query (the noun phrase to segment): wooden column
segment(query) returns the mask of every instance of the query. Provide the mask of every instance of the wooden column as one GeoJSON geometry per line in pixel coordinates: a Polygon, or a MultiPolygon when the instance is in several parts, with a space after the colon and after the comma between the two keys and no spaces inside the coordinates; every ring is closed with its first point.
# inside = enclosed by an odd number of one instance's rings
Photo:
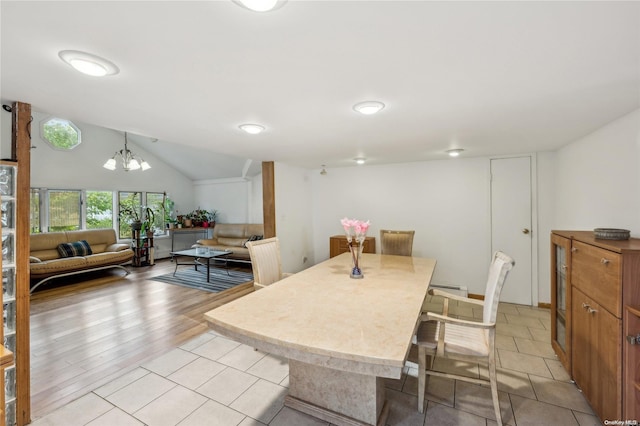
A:
{"type": "Polygon", "coordinates": [[[29,263],[30,225],[30,186],[31,112],[31,105],[26,103],[14,102],[12,106],[12,160],[18,162],[18,168],[16,184],[16,285],[16,352],[15,356],[16,374],[16,411],[17,425],[22,426],[31,422],[30,413],[31,409],[30,398],[30,289],[29,263]]]}
{"type": "Polygon", "coordinates": [[[262,162],[262,175],[263,197],[263,215],[264,237],[269,238],[276,236],[276,223],[275,200],[275,184],[274,180],[275,176],[274,169],[274,164],[271,160],[270,162],[262,162]]]}

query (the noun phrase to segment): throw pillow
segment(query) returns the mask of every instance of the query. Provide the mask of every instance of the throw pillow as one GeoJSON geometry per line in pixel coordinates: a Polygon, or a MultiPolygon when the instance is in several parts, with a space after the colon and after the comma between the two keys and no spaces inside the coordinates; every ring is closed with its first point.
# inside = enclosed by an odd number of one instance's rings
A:
{"type": "Polygon", "coordinates": [[[263,235],[252,235],[244,244],[245,249],[246,247],[246,243],[249,242],[253,241],[262,240],[263,239],[263,235]]]}
{"type": "Polygon", "coordinates": [[[86,240],[75,241],[77,242],[67,243],[62,243],[58,245],[57,249],[61,257],[67,257],[84,256],[91,255],[92,251],[89,244],[86,240]]]}

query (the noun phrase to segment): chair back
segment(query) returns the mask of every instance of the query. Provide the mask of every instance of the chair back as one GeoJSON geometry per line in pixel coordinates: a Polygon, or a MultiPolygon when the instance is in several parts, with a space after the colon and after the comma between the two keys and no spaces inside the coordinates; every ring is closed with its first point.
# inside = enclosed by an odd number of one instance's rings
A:
{"type": "Polygon", "coordinates": [[[282,278],[281,256],[280,254],[279,239],[276,237],[266,239],[248,242],[246,244],[247,249],[248,248],[251,260],[254,279],[254,282],[264,286],[272,284],[282,278]]]}
{"type": "Polygon", "coordinates": [[[411,256],[412,254],[413,239],[414,237],[415,231],[406,231],[384,230],[380,230],[381,249],[381,253],[390,255],[411,256]]]}
{"type": "Polygon", "coordinates": [[[483,313],[483,322],[488,323],[496,323],[497,312],[501,291],[509,271],[513,268],[515,262],[512,258],[500,251],[496,251],[493,256],[489,271],[485,293],[483,313]]]}

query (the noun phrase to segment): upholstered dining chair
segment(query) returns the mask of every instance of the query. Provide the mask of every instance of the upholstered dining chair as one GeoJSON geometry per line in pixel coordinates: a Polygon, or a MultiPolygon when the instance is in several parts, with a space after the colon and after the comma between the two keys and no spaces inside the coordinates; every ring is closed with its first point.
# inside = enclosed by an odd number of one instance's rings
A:
{"type": "Polygon", "coordinates": [[[254,289],[257,290],[280,280],[285,277],[291,275],[282,272],[280,249],[279,241],[277,237],[247,242],[246,247],[248,248],[251,260],[254,279],[254,289]]]}
{"type": "Polygon", "coordinates": [[[512,258],[497,250],[493,256],[490,266],[485,293],[484,301],[458,296],[436,289],[430,289],[430,294],[444,297],[443,314],[429,313],[423,314],[416,335],[419,359],[418,394],[418,412],[423,413],[427,375],[437,376],[481,384],[486,384],[488,380],[434,371],[434,359],[438,357],[487,365],[489,372],[489,381],[497,425],[502,426],[502,421],[497,389],[495,347],[496,318],[500,294],[508,273],[516,263],[512,258]],[[449,300],[455,300],[483,306],[482,322],[463,320],[448,315],[449,300]]]}
{"type": "Polygon", "coordinates": [[[414,238],[415,231],[380,230],[381,250],[381,254],[395,255],[408,256],[412,255],[413,238],[414,238]]]}

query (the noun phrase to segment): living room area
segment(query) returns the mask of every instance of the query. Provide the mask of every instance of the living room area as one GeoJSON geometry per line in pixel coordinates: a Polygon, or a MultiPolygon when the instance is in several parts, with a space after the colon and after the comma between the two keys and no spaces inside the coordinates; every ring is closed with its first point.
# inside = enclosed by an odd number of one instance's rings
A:
{"type": "MultiPolygon", "coordinates": [[[[19,426],[33,420],[63,424],[90,406],[99,407],[93,418],[78,420],[78,424],[113,424],[116,412],[124,424],[164,424],[150,413],[168,401],[141,393],[136,383],[182,396],[226,424],[319,424],[278,406],[289,384],[279,357],[243,344],[232,343],[209,328],[203,316],[221,303],[213,294],[156,280],[189,270],[170,253],[190,249],[198,239],[211,239],[215,228],[270,225],[280,244],[282,270],[296,275],[330,259],[332,239],[345,237],[340,221],[347,216],[369,221],[375,252],[380,253],[379,232],[384,229],[414,230],[413,256],[438,260],[430,284],[457,289],[479,298],[485,293],[488,260],[497,249],[512,254],[516,260],[499,312],[501,396],[510,424],[530,424],[548,413],[550,423],[600,424],[550,347],[552,291],[551,230],[591,230],[601,227],[629,229],[632,238],[640,237],[640,139],[640,49],[639,2],[501,3],[485,2],[288,2],[271,12],[254,13],[231,1],[179,3],[151,2],[148,9],[130,2],[2,2],[2,110],[0,114],[0,150],[3,160],[13,160],[16,104],[31,106],[18,127],[20,149],[29,152],[29,180],[21,187],[23,200],[29,200],[29,218],[22,214],[22,227],[43,234],[68,225],[82,231],[89,227],[88,196],[97,193],[110,195],[111,208],[102,218],[127,248],[133,244],[128,230],[122,235],[119,220],[120,199],[134,194],[144,206],[166,196],[172,200],[170,219],[197,210],[216,211],[216,226],[173,232],[162,225],[153,232],[153,261],[144,258],[143,266],[93,272],[47,281],[33,295],[22,294],[21,320],[31,321],[31,336],[18,341],[32,363],[19,373],[32,375],[17,392],[32,405],[17,413],[19,426]],[[103,78],[83,76],[61,60],[60,51],[81,48],[109,58],[121,71],[103,78]],[[207,382],[223,371],[233,377],[233,402],[218,388],[169,376],[205,365],[207,382]],[[46,122],[61,119],[81,135],[76,146],[66,149],[54,146],[45,134],[46,122]],[[54,215],[48,200],[61,193],[74,194],[76,216],[54,215]],[[65,13],[82,18],[57,31],[47,17],[65,13]],[[146,170],[123,170],[121,153],[130,150],[146,170]],[[252,395],[267,390],[274,404],[254,412],[252,395]],[[78,44],[78,35],[97,31],[114,35],[78,44]],[[512,187],[500,194],[496,183],[504,170],[512,187]],[[376,115],[360,113],[361,103],[381,108],[376,115]],[[263,133],[247,134],[242,125],[250,124],[263,133]],[[167,21],[182,29],[171,36],[167,21]],[[139,393],[144,403],[126,405],[139,393]],[[74,224],[53,222],[62,216],[74,224]],[[71,416],[57,421],[54,412],[71,416]]],[[[490,394],[439,379],[427,395],[427,414],[416,411],[417,371],[407,369],[400,381],[386,384],[398,410],[391,412],[390,424],[424,424],[451,421],[491,424],[490,394]]],[[[251,274],[248,264],[223,264],[220,274],[251,274]]],[[[198,425],[199,414],[184,409],[177,423],[198,425]]],[[[476,319],[481,313],[465,306],[462,316],[476,319]]],[[[243,230],[240,246],[260,232],[243,230]]],[[[143,251],[148,257],[151,246],[141,238],[143,251]]]]}

